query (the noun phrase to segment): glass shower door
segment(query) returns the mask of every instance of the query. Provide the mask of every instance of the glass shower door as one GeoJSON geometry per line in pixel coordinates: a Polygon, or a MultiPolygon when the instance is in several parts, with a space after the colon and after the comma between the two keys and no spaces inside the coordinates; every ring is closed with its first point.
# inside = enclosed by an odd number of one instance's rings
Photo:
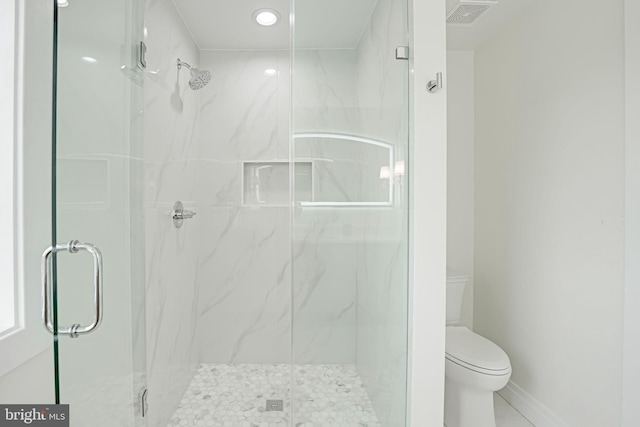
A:
{"type": "Polygon", "coordinates": [[[293,382],[293,425],[406,426],[408,344],[408,184],[406,171],[409,149],[409,63],[404,47],[408,45],[408,4],[406,0],[387,0],[347,2],[358,14],[336,13],[343,5],[331,7],[326,2],[295,0],[295,18],[292,89],[293,112],[292,135],[293,183],[292,238],[293,382]]]}
{"type": "Polygon", "coordinates": [[[54,337],[55,379],[56,402],[70,405],[70,424],[75,427],[126,426],[140,425],[144,388],[144,345],[142,255],[138,249],[141,236],[139,198],[135,184],[139,166],[136,162],[138,120],[135,107],[140,91],[140,79],[131,78],[140,74],[135,53],[139,30],[138,0],[70,0],[57,2],[54,14],[54,110],[52,200],[52,249],[43,257],[48,303],[45,310],[48,326],[54,337]]]}

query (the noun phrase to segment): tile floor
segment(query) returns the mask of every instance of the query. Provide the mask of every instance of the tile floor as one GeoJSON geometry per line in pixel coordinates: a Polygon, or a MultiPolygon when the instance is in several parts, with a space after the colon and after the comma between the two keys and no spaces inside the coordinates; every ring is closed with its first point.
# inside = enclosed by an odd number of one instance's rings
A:
{"type": "Polygon", "coordinates": [[[198,369],[168,426],[286,427],[290,425],[297,427],[380,427],[368,397],[354,365],[298,365],[293,367],[295,385],[294,389],[293,410],[287,397],[290,383],[291,365],[245,364],[202,364],[198,369]],[[283,400],[283,411],[267,411],[267,400],[283,400]],[[295,415],[293,421],[289,424],[291,412],[295,415]]]}
{"type": "Polygon", "coordinates": [[[531,423],[498,394],[494,393],[494,408],[496,419],[496,427],[536,427],[531,423]]]}
{"type": "MultiPolygon", "coordinates": [[[[290,424],[291,404],[287,398],[292,370],[290,365],[246,364],[201,364],[198,369],[168,426],[247,427],[326,427],[381,427],[354,365],[299,365],[293,367],[295,382],[293,412],[296,419],[290,424]],[[267,400],[283,400],[283,411],[267,411],[267,400]]],[[[493,396],[497,427],[535,427],[497,393],[493,396]]]]}

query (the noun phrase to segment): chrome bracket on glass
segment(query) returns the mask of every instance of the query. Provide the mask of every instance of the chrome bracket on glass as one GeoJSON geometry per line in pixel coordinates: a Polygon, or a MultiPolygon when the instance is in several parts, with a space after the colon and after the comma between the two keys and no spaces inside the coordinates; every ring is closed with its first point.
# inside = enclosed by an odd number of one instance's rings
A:
{"type": "Polygon", "coordinates": [[[140,392],[141,414],[142,418],[147,416],[149,411],[148,396],[148,390],[149,389],[145,388],[140,392]]]}
{"type": "Polygon", "coordinates": [[[103,316],[103,302],[102,257],[101,252],[94,245],[73,240],[65,244],[60,244],[47,248],[44,252],[41,259],[41,275],[43,299],[43,308],[42,315],[44,326],[52,333],[54,333],[54,328],[52,302],[53,287],[52,280],[52,254],[65,251],[74,254],[80,251],[87,251],[93,256],[94,300],[95,309],[93,322],[89,325],[83,326],[79,324],[75,324],[69,327],[58,327],[57,333],[61,335],[68,335],[73,338],[92,332],[100,326],[103,316]]]}
{"type": "Polygon", "coordinates": [[[427,89],[430,93],[434,93],[440,90],[443,86],[443,82],[442,73],[440,72],[436,74],[436,80],[432,80],[427,83],[427,89]]]}
{"type": "Polygon", "coordinates": [[[182,226],[185,219],[189,219],[196,215],[194,211],[185,210],[182,202],[177,200],[174,204],[173,209],[171,215],[173,222],[175,228],[179,228],[182,226]]]}
{"type": "Polygon", "coordinates": [[[397,47],[396,48],[396,59],[399,60],[408,60],[409,58],[409,46],[399,46],[397,47]]]}
{"type": "Polygon", "coordinates": [[[142,41],[139,42],[138,51],[138,65],[141,69],[145,69],[147,65],[146,58],[147,47],[145,43],[142,41]]]}

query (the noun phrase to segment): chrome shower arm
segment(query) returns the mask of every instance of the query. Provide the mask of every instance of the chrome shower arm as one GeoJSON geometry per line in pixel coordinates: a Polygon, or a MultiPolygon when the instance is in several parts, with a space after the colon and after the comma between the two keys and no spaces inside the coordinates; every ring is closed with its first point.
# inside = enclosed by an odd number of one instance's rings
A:
{"type": "Polygon", "coordinates": [[[184,66],[191,70],[193,68],[188,63],[181,61],[178,57],[177,62],[177,67],[179,71],[183,66],[184,66]]]}

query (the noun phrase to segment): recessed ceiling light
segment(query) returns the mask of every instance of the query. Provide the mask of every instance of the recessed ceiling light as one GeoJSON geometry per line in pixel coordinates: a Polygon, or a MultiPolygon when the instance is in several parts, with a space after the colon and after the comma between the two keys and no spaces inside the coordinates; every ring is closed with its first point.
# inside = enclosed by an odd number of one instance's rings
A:
{"type": "Polygon", "coordinates": [[[264,74],[268,76],[273,76],[277,74],[277,70],[272,68],[269,68],[264,70],[264,74]]]}
{"type": "Polygon", "coordinates": [[[82,60],[89,63],[96,63],[99,61],[95,58],[87,56],[84,56],[80,58],[82,59],[82,60]]]}
{"type": "Polygon", "coordinates": [[[57,6],[60,7],[65,7],[69,6],[69,4],[68,0],[57,0],[57,6]]]}
{"type": "Polygon", "coordinates": [[[253,17],[258,24],[264,26],[271,26],[277,23],[279,18],[279,14],[276,10],[270,9],[259,9],[253,12],[253,17]]]}

